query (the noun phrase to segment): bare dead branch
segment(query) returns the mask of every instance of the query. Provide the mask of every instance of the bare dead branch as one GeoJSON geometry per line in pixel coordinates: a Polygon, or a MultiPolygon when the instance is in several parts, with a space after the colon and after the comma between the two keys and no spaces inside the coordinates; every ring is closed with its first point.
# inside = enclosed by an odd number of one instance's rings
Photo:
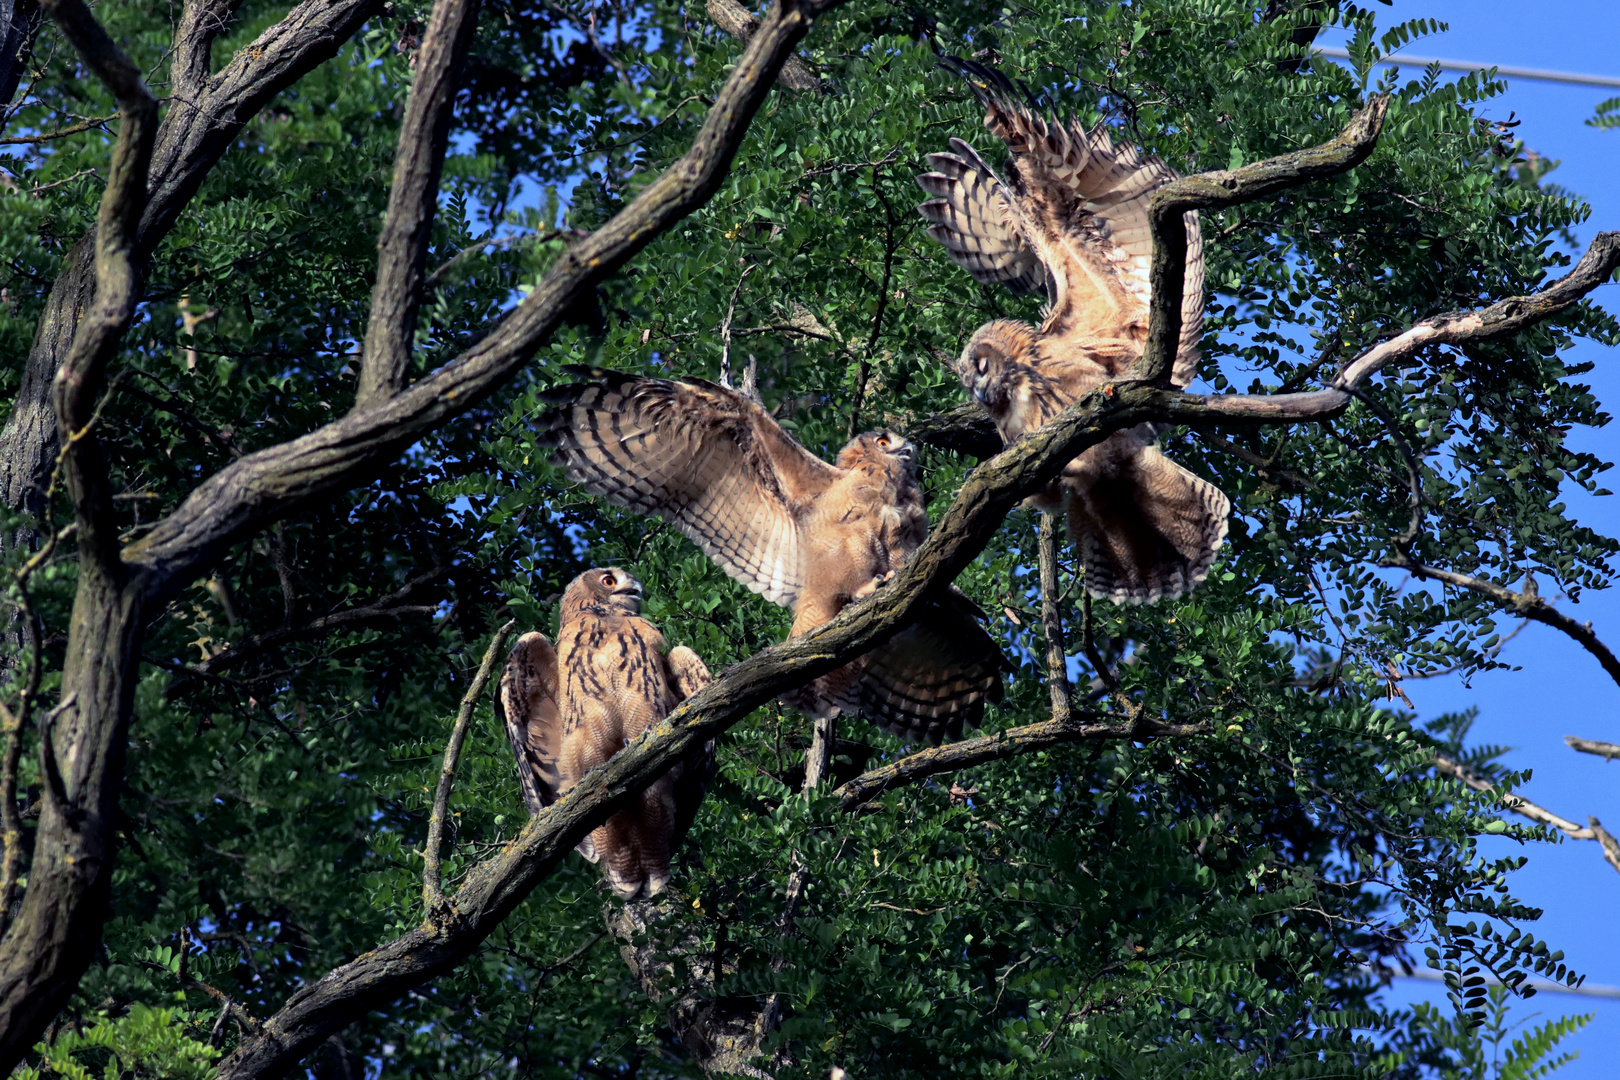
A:
{"type": "Polygon", "coordinates": [[[989,735],[919,751],[848,781],[833,792],[843,810],[852,811],[891,789],[915,783],[921,779],[1064,744],[1083,741],[1116,740],[1146,741],[1158,737],[1182,738],[1209,733],[1208,724],[1162,724],[1146,718],[1126,722],[1097,713],[1076,713],[1068,723],[1051,720],[1009,729],[989,735]]]}
{"type": "Polygon", "coordinates": [[[1382,564],[1407,570],[1415,576],[1438,581],[1485,596],[1518,615],[1553,627],[1575,640],[1597,659],[1607,674],[1620,686],[1620,661],[1595,633],[1591,623],[1581,623],[1559,611],[1540,596],[1532,579],[1528,579],[1524,591],[1517,592],[1494,582],[1426,565],[1413,555],[1397,550],[1383,560],[1382,564]]]}
{"type": "Polygon", "coordinates": [[[1137,376],[1154,385],[1162,385],[1171,373],[1179,345],[1187,240],[1184,216],[1189,211],[1218,210],[1267,197],[1311,181],[1340,175],[1364,161],[1374,151],[1390,99],[1376,95],[1355,115],[1341,134],[1329,142],[1232,170],[1211,171],[1176,181],[1154,191],[1150,203],[1150,227],[1153,238],[1153,255],[1150,267],[1151,299],[1148,336],[1143,355],[1134,369],[1137,376]]]}
{"type": "Polygon", "coordinates": [[[1503,807],[1538,824],[1557,829],[1572,839],[1598,841],[1606,859],[1616,871],[1620,873],[1620,842],[1602,826],[1596,817],[1589,817],[1589,826],[1581,827],[1517,795],[1502,793],[1487,779],[1465,765],[1445,755],[1435,754],[1434,760],[1437,771],[1456,778],[1472,789],[1498,796],[1503,807]]]}
{"type": "Polygon", "coordinates": [[[414,342],[431,230],[437,209],[440,180],[453,112],[456,70],[469,45],[476,22],[478,0],[436,0],[419,50],[395,158],[389,205],[378,241],[379,259],[354,408],[363,409],[398,392],[407,378],[414,342]]]}
{"type": "Polygon", "coordinates": [[[1620,744],[1591,740],[1573,736],[1566,736],[1565,740],[1567,745],[1579,752],[1601,756],[1607,761],[1620,758],[1620,744]]]}
{"type": "Polygon", "coordinates": [[[497,631],[485,653],[480,666],[462,701],[445,750],[430,816],[428,833],[423,853],[423,899],[425,916],[432,920],[444,904],[441,877],[441,851],[449,801],[459,757],[473,713],[484,693],[497,662],[504,654],[507,642],[515,625],[515,620],[509,620],[497,631]]]}
{"type": "Polygon", "coordinates": [[[1043,630],[1046,641],[1046,657],[1047,679],[1052,705],[1052,720],[1067,725],[1071,716],[1071,701],[1058,586],[1057,545],[1054,514],[1042,511],[1038,528],[1038,554],[1043,630]]]}

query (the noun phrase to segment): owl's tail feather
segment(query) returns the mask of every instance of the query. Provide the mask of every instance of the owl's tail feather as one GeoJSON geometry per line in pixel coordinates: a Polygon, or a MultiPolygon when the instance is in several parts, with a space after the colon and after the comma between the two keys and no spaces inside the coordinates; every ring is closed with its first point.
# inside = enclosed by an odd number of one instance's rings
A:
{"type": "Polygon", "coordinates": [[[965,726],[978,727],[987,702],[1000,702],[1003,692],[1001,673],[1009,667],[1000,650],[979,623],[977,607],[967,597],[953,590],[945,599],[929,606],[920,619],[868,655],[859,687],[859,713],[873,723],[901,737],[937,745],[947,738],[960,738],[965,726]]]}
{"type": "Polygon", "coordinates": [[[1228,532],[1229,500],[1218,488],[1170,460],[1156,446],[1142,445],[1139,452],[1111,460],[1108,465],[1076,479],[1072,473],[1064,478],[1069,534],[1082,558],[1086,590],[1094,597],[1120,604],[1143,604],[1179,598],[1204,580],[1228,532]]]}

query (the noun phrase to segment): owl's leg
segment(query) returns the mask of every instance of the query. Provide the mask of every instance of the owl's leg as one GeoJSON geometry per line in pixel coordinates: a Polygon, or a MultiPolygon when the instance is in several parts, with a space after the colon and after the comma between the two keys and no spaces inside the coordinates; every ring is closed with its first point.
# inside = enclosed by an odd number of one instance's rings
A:
{"type": "MultiPolygon", "coordinates": [[[[857,688],[864,662],[862,658],[817,679],[802,688],[782,695],[781,700],[786,704],[816,719],[828,719],[841,713],[848,714],[853,712],[858,701],[857,688]]],[[[832,619],[844,606],[846,598],[836,595],[811,596],[801,599],[789,637],[799,636],[832,619]]]]}

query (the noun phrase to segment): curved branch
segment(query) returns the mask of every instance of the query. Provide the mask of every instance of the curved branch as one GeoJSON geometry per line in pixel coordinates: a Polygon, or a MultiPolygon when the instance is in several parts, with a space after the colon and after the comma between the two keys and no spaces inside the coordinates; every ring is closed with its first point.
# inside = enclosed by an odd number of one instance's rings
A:
{"type": "Polygon", "coordinates": [[[407,377],[419,312],[427,254],[453,111],[456,70],[472,38],[479,0],[439,0],[434,6],[419,50],[395,157],[389,205],[378,242],[379,260],[365,340],[355,407],[360,408],[399,391],[407,377]]]}
{"type": "Polygon", "coordinates": [[[1547,810],[1517,795],[1499,793],[1491,782],[1465,765],[1444,755],[1436,754],[1434,760],[1437,771],[1456,778],[1470,788],[1489,794],[1497,795],[1503,807],[1540,825],[1557,829],[1573,839],[1598,841],[1605,858],[1616,871],[1620,873],[1620,842],[1594,817],[1589,817],[1589,826],[1582,827],[1547,810]]]}
{"type": "Polygon", "coordinates": [[[484,654],[480,667],[463,698],[445,750],[430,816],[428,834],[424,849],[423,888],[424,911],[427,918],[435,918],[444,902],[441,880],[441,864],[440,855],[450,795],[461,749],[475,708],[483,694],[498,660],[503,656],[507,642],[515,625],[515,620],[509,620],[496,632],[484,654]]]}
{"type": "Polygon", "coordinates": [[[112,520],[111,491],[89,431],[108,363],[116,351],[139,298],[140,284],[134,236],[146,203],[147,179],[156,128],[157,104],[142,82],[140,72],[122,53],[81,0],[46,0],[45,7],[86,64],[114,95],[119,107],[120,127],[98,213],[95,251],[96,299],[80,323],[68,353],[54,379],[53,396],[68,485],[75,503],[80,549],[106,569],[118,568],[116,528],[112,520]]]}
{"type": "Polygon", "coordinates": [[[1620,659],[1596,636],[1591,623],[1581,623],[1559,611],[1539,595],[1532,580],[1523,592],[1517,592],[1493,582],[1426,565],[1410,554],[1397,549],[1381,564],[1407,570],[1415,576],[1438,581],[1488,597],[1518,615],[1550,626],[1573,638],[1595,657],[1611,679],[1620,685],[1620,659]]]}
{"type": "Polygon", "coordinates": [[[914,783],[925,778],[1068,743],[1101,740],[1146,740],[1157,737],[1185,737],[1209,733],[1208,724],[1163,724],[1150,720],[1124,721],[1098,713],[1076,713],[1070,721],[1052,720],[1010,729],[961,742],[918,751],[878,769],[872,770],[852,779],[833,792],[843,810],[852,811],[893,788],[914,783]]]}
{"type": "Polygon", "coordinates": [[[1157,189],[1151,197],[1149,215],[1154,248],[1150,270],[1151,302],[1148,336],[1143,355],[1136,367],[1140,378],[1159,386],[1169,377],[1179,345],[1187,239],[1184,215],[1190,211],[1222,209],[1267,197],[1311,181],[1340,175],[1364,161],[1375,149],[1390,98],[1376,95],[1356,114],[1339,136],[1323,144],[1231,170],[1218,170],[1187,177],[1157,189]]]}

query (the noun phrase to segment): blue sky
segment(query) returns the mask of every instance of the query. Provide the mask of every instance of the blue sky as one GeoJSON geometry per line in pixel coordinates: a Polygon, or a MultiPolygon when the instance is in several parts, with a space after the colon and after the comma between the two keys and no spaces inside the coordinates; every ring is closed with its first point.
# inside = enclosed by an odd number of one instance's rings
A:
{"type": "MultiPolygon", "coordinates": [[[[1456,677],[1404,684],[1423,718],[1469,706],[1480,708],[1473,740],[1514,747],[1505,760],[1514,768],[1534,770],[1522,794],[1564,817],[1582,823],[1591,815],[1620,832],[1620,763],[1574,753],[1562,741],[1569,734],[1620,743],[1620,691],[1587,653],[1556,631],[1533,623],[1509,644],[1502,658],[1522,670],[1479,675],[1466,687],[1456,677]]],[[[1384,27],[1413,18],[1438,18],[1450,29],[1406,46],[1416,56],[1620,77],[1620,0],[1397,0],[1390,9],[1372,5],[1384,27]]],[[[1569,962],[1593,984],[1620,986],[1620,936],[1614,929],[1620,906],[1620,878],[1590,841],[1529,848],[1529,864],[1513,878],[1514,893],[1546,911],[1531,931],[1566,953],[1569,962]]],[[[1505,120],[1511,110],[1522,123],[1517,132],[1530,148],[1561,163],[1549,180],[1584,196],[1592,206],[1591,219],[1575,231],[1584,246],[1597,231],[1620,229],[1620,130],[1604,132],[1583,125],[1598,103],[1620,91],[1509,79],[1509,92],[1490,103],[1485,115],[1505,120]]],[[[1593,1023],[1563,1044],[1581,1057],[1556,1075],[1567,1080],[1607,1080],[1620,1074],[1620,1002],[1545,993],[1518,1006],[1517,1017],[1541,1020],[1572,1013],[1594,1013],[1593,1023]]],[[[1597,365],[1587,378],[1609,413],[1620,415],[1620,349],[1585,343],[1572,356],[1597,365]]],[[[1620,589],[1585,594],[1580,605],[1561,605],[1620,649],[1620,589]]],[[[1580,521],[1610,536],[1620,536],[1620,496],[1598,499],[1578,493],[1567,500],[1580,521]]],[[[1596,431],[1576,432],[1570,441],[1611,461],[1620,460],[1620,422],[1596,431]]],[[[1431,984],[1402,980],[1389,992],[1393,1000],[1444,999],[1431,984]]],[[[1594,295],[1610,311],[1620,311],[1620,284],[1608,284],[1594,295]]],[[[1323,45],[1344,45],[1344,33],[1324,34],[1323,45]]],[[[1521,849],[1506,841],[1493,841],[1496,854],[1521,849]]],[[[1620,469],[1606,475],[1607,486],[1620,490],[1620,469]]]]}

